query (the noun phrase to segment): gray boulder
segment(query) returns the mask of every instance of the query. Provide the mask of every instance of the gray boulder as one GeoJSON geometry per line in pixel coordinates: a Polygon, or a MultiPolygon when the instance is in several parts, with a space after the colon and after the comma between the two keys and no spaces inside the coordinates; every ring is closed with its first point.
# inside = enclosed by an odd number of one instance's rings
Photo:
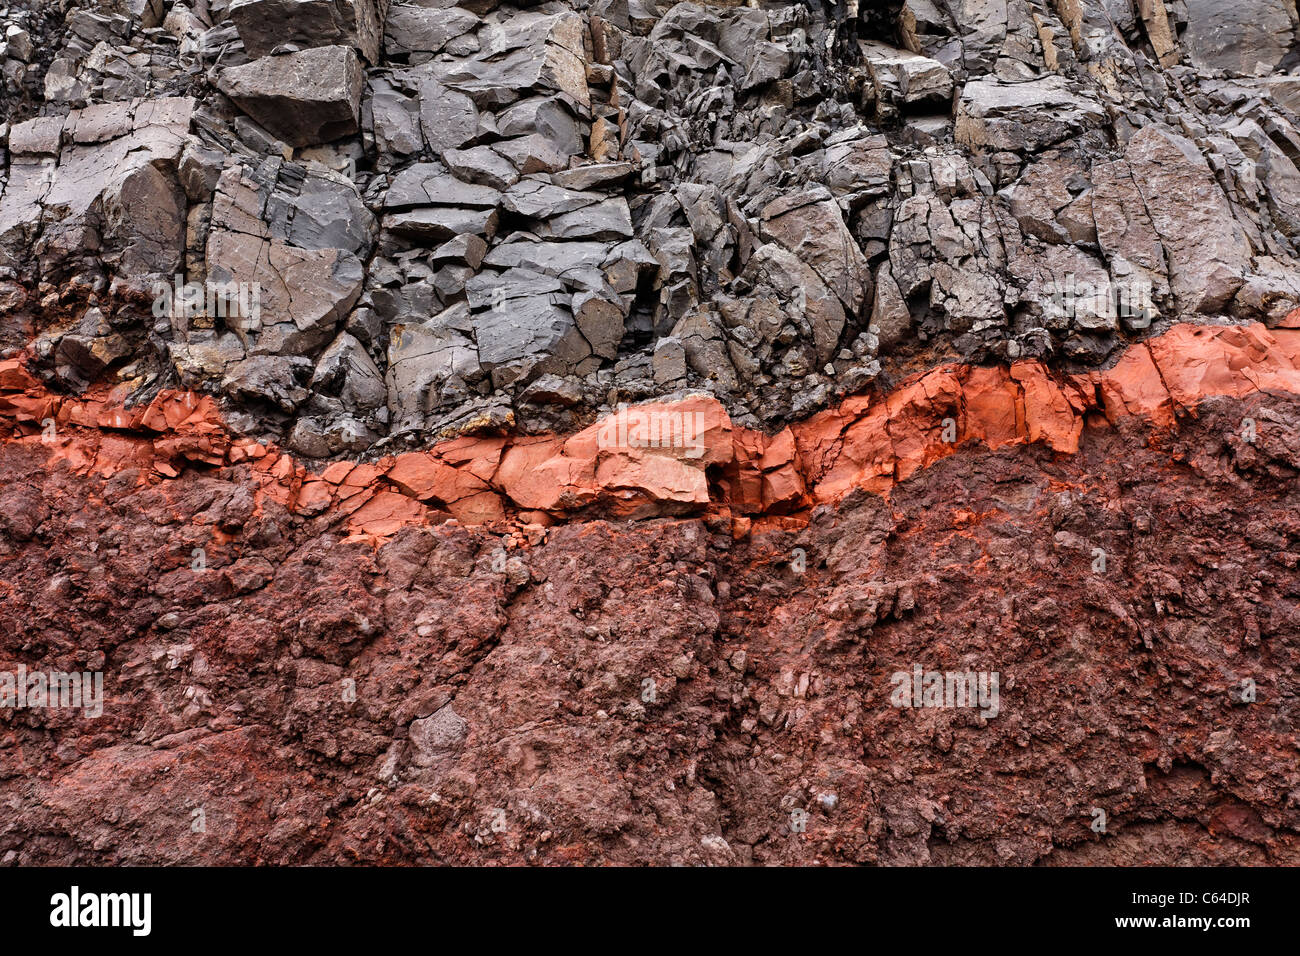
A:
{"type": "Polygon", "coordinates": [[[826,189],[818,187],[806,193],[785,197],[770,204],[761,211],[763,240],[777,242],[813,269],[836,294],[851,315],[861,312],[870,290],[871,277],[868,262],[844,223],[841,212],[826,189]]]}
{"type": "Polygon", "coordinates": [[[474,383],[484,376],[478,361],[478,351],[473,340],[468,308],[462,303],[422,322],[397,324],[392,328],[387,352],[388,368],[385,378],[388,407],[395,429],[420,426],[431,412],[441,404],[444,387],[458,383],[474,383]]]}
{"type": "Polygon", "coordinates": [[[479,146],[464,150],[446,150],[441,157],[451,172],[462,181],[487,186],[503,192],[519,180],[520,174],[513,164],[498,152],[487,146],[479,146]]]}
{"type": "Polygon", "coordinates": [[[94,255],[130,274],[173,273],[183,261],[185,198],[176,173],[196,104],[191,98],[167,98],[95,105],[60,117],[42,117],[16,124],[9,133],[10,162],[7,180],[0,184],[0,265],[22,273],[50,270],[78,258],[94,255]]]}
{"type": "Polygon", "coordinates": [[[940,62],[905,50],[901,50],[878,43],[863,41],[859,44],[874,87],[878,114],[889,116],[901,111],[909,111],[927,108],[943,108],[945,112],[950,103],[954,87],[951,71],[940,62]]]}
{"type": "MultiPolygon", "coordinates": [[[[205,249],[209,280],[218,283],[243,283],[260,291],[260,310],[255,322],[243,323],[241,329],[252,351],[261,354],[304,354],[319,348],[333,336],[334,329],[344,319],[361,294],[364,272],[359,255],[345,247],[312,248],[295,244],[292,233],[273,234],[272,226],[260,219],[266,204],[265,190],[238,165],[230,165],[222,175],[213,206],[212,222],[205,249]]],[[[314,237],[321,235],[314,229],[308,233],[314,237]]]]}
{"type": "Polygon", "coordinates": [[[1247,75],[1272,73],[1295,43],[1296,11],[1294,0],[1236,0],[1230,4],[1217,0],[1186,0],[1187,28],[1181,39],[1189,60],[1201,69],[1222,70],[1247,75]]]}
{"type": "Polygon", "coordinates": [[[250,63],[225,69],[218,78],[218,88],[229,97],[246,113],[268,130],[292,146],[303,147],[332,141],[359,131],[361,93],[364,81],[360,60],[350,47],[334,45],[278,56],[265,57],[250,63]]]}
{"type": "Polygon", "coordinates": [[[1196,144],[1168,130],[1152,125],[1141,129],[1130,142],[1124,155],[1153,227],[1167,255],[1170,288],[1182,311],[1208,313],[1221,312],[1244,282],[1251,267],[1252,249],[1228,202],[1196,144]]]}
{"type": "Polygon", "coordinates": [[[421,125],[425,139],[434,153],[440,155],[445,151],[462,147],[479,135],[479,111],[472,99],[462,93],[449,88],[435,78],[426,78],[420,85],[419,96],[421,125]]]}
{"type": "Polygon", "coordinates": [[[1073,91],[1065,77],[1058,75],[1050,75],[1025,82],[1007,82],[992,76],[972,80],[963,87],[957,106],[955,136],[958,143],[969,147],[1024,152],[1036,152],[1104,122],[1106,114],[1098,101],[1086,94],[1073,91]]]}
{"type": "Polygon", "coordinates": [[[368,353],[358,340],[347,332],[341,332],[325,350],[317,362],[311,381],[313,391],[338,397],[347,408],[366,413],[383,406],[388,396],[383,377],[368,353]]]}
{"type": "Polygon", "coordinates": [[[496,233],[498,214],[494,208],[471,208],[440,206],[425,206],[383,216],[382,225],[384,229],[397,235],[418,241],[442,243],[458,235],[466,233],[491,239],[496,233]]]}
{"type": "Polygon", "coordinates": [[[491,374],[494,387],[501,388],[520,382],[525,383],[546,371],[562,375],[578,372],[591,355],[591,348],[578,329],[573,314],[552,296],[529,295],[522,298],[508,299],[498,307],[473,315],[475,337],[482,367],[491,374]]]}
{"type": "Polygon", "coordinates": [[[538,228],[538,234],[546,238],[563,239],[600,239],[613,240],[633,237],[634,233],[627,200],[621,197],[613,197],[585,207],[555,216],[538,228]]]}
{"type": "Polygon", "coordinates": [[[421,53],[427,57],[440,52],[452,40],[476,29],[480,22],[479,17],[468,10],[455,6],[438,8],[412,3],[394,3],[389,9],[384,29],[384,50],[389,57],[406,56],[419,63],[421,53]]]}
{"type": "Polygon", "coordinates": [[[418,206],[439,205],[479,208],[494,208],[501,203],[501,193],[489,187],[464,182],[451,175],[439,164],[421,163],[410,167],[395,176],[384,199],[385,209],[405,209],[418,206]]]}
{"type": "Polygon", "coordinates": [[[231,0],[226,13],[234,23],[250,57],[265,57],[282,44],[291,44],[301,49],[335,45],[354,47],[371,65],[379,62],[388,0],[231,0]]]}

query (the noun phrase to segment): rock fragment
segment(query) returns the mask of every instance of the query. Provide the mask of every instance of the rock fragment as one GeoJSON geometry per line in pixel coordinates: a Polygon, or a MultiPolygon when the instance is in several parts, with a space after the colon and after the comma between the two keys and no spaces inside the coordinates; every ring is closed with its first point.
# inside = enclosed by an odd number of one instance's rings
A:
{"type": "Polygon", "coordinates": [[[364,82],[361,62],[350,47],[334,45],[276,56],[265,57],[245,65],[228,67],[220,73],[217,86],[251,117],[290,145],[299,147],[327,143],[359,131],[361,94],[364,82]]]}

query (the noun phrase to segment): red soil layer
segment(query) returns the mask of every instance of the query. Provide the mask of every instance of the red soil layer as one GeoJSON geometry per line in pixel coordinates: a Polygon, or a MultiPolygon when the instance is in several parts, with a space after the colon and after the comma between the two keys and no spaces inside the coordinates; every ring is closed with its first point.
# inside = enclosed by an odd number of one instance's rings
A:
{"type": "Polygon", "coordinates": [[[810,511],[798,529],[763,520],[740,540],[720,505],[700,516],[639,521],[573,520],[550,526],[407,526],[383,541],[337,534],[337,515],[304,516],[278,503],[256,458],[219,468],[185,467],[186,455],[215,455],[221,431],[163,427],[150,435],[71,425],[59,434],[91,451],[79,459],[30,439],[0,444],[0,670],[103,671],[104,711],[0,709],[0,863],[429,863],[1300,864],[1300,778],[1295,733],[1300,704],[1300,395],[1257,392],[1242,398],[1207,398],[1159,432],[1143,417],[1092,418],[1069,455],[1040,442],[988,447],[972,441],[879,496],[861,491],[810,511]],[[916,668],[999,673],[999,710],[895,708],[891,675],[916,668]],[[174,479],[151,473],[156,461],[175,462],[174,479]]]}
{"type": "Polygon", "coordinates": [[[991,448],[1038,442],[1058,452],[1075,453],[1086,420],[1140,417],[1159,430],[1209,396],[1241,397],[1260,391],[1300,393],[1300,329],[1179,325],[1161,336],[1132,347],[1111,370],[1059,377],[1037,361],[1018,362],[1007,368],[946,365],[918,374],[884,397],[863,395],[771,436],[732,425],[723,407],[709,396],[627,409],[571,436],[464,437],[371,463],[336,462],[318,472],[278,448],[229,436],[216,403],[208,396],[168,390],[146,405],[128,408],[126,389],[66,398],[46,391],[15,358],[0,364],[0,419],[11,427],[5,441],[48,445],[52,463],[65,460],[75,474],[108,476],[135,468],[140,484],[174,479],[188,464],[211,466],[250,464],[258,485],[256,508],[269,498],[302,516],[336,516],[351,534],[383,539],[403,528],[456,520],[466,525],[499,523],[546,525],[575,516],[641,517],[710,513],[733,519],[736,534],[747,534],[753,522],[798,528],[815,505],[837,502],[856,488],[881,494],[970,441],[991,448]]]}

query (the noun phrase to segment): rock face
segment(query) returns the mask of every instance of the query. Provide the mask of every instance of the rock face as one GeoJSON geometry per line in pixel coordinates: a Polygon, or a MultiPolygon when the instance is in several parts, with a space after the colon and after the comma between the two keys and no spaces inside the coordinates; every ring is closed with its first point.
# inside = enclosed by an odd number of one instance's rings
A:
{"type": "Polygon", "coordinates": [[[1299,663],[1300,333],[1187,326],[1137,347],[1110,371],[1064,388],[1040,367],[935,370],[881,402],[879,423],[861,400],[771,439],[730,427],[717,403],[627,409],[594,430],[564,439],[460,439],[374,466],[340,462],[318,473],[247,439],[230,439],[213,402],[188,393],[125,410],[112,395],[52,396],[15,361],[0,365],[0,412],[15,435],[1,447],[0,559],[10,596],[0,605],[0,662],[104,670],[106,732],[95,717],[68,712],[5,716],[0,847],[14,863],[1294,864],[1300,859],[1287,682],[1299,663]],[[983,674],[968,706],[897,693],[918,672],[983,674]],[[495,487],[514,508],[624,512],[639,499],[645,520],[555,521],[536,509],[505,519],[495,487]],[[787,511],[818,483],[859,472],[837,507],[787,511]],[[1026,735],[1045,753],[1069,753],[1069,774],[1051,760],[1023,760],[1026,735]],[[960,415],[959,446],[943,445],[941,416],[960,415]],[[1099,395],[1104,415],[1085,428],[1081,405],[1099,395]],[[707,472],[736,477],[725,506],[707,472]],[[1079,807],[1103,807],[1109,825],[1100,835],[1079,807]],[[895,483],[889,499],[862,491],[883,476],[895,483]],[[192,808],[206,811],[203,836],[191,836],[192,808]],[[893,454],[892,471],[862,465],[893,454]]]}
{"type": "Polygon", "coordinates": [[[280,46],[290,44],[302,49],[334,45],[352,46],[369,62],[377,65],[381,60],[384,21],[389,0],[231,0],[226,13],[238,29],[240,39],[250,57],[264,57],[280,46]]]}
{"type": "Polygon", "coordinates": [[[1204,0],[1186,0],[1187,31],[1183,38],[1190,62],[1201,68],[1234,72],[1247,75],[1271,73],[1295,45],[1296,6],[1288,0],[1255,0],[1224,6],[1204,0]]]}
{"type": "Polygon", "coordinates": [[[75,268],[78,260],[97,259],[112,263],[125,274],[171,273],[180,266],[184,240],[185,201],[176,179],[176,167],[188,132],[194,101],[185,97],[95,105],[60,117],[40,117],[17,124],[9,131],[9,175],[0,203],[0,258],[12,275],[31,276],[36,262],[44,274],[75,268]]]}
{"type": "Polygon", "coordinates": [[[1125,157],[1143,201],[1144,210],[1164,250],[1170,289],[1180,308],[1190,313],[1212,313],[1224,310],[1245,281],[1251,265],[1251,250],[1243,229],[1235,222],[1229,203],[1215,184],[1210,168],[1193,142],[1165,130],[1149,127],[1138,132],[1130,142],[1125,157]]]}
{"type": "Polygon", "coordinates": [[[1005,152],[1037,152],[1060,143],[1102,123],[1105,115],[1100,103],[1072,91],[1067,80],[1059,75],[1048,75],[1031,81],[1008,82],[995,77],[972,79],[962,89],[956,112],[955,137],[959,144],[975,149],[981,148],[1005,152]]]}
{"type": "Polygon", "coordinates": [[[252,117],[291,146],[301,147],[325,143],[357,132],[363,77],[361,66],[354,52],[346,46],[327,46],[279,56],[265,57],[252,63],[228,68],[221,73],[218,88],[252,117]]]}
{"type": "Polygon", "coordinates": [[[222,395],[250,433],[327,455],[416,446],[487,420],[537,429],[582,427],[620,405],[702,389],[746,427],[779,430],[879,382],[885,387],[938,358],[1103,367],[1131,343],[1189,317],[1274,324],[1300,303],[1300,140],[1290,62],[1297,24],[1290,2],[1260,0],[1221,14],[1201,3],[869,4],[855,23],[819,5],[528,5],[366,0],[238,0],[214,5],[77,3],[63,19],[6,13],[6,96],[18,110],[6,133],[8,169],[0,197],[0,261],[24,291],[22,319],[41,338],[41,368],[79,388],[100,372],[60,358],[95,353],[159,385],[182,384],[222,395]],[[326,348],[346,331],[393,391],[378,408],[352,407],[319,367],[326,348]],[[184,320],[156,326],[147,306],[160,279],[203,290],[184,320]],[[241,284],[259,293],[267,327],[225,322],[210,293],[241,284]],[[279,398],[264,403],[263,375],[230,378],[232,363],[267,356],[279,398]],[[70,280],[53,310],[41,285],[70,280]],[[563,387],[533,387],[553,374],[563,387]]]}
{"type": "Polygon", "coordinates": [[[677,862],[1295,862],[1295,778],[1284,758],[1294,637],[1295,394],[1300,393],[1300,56],[1293,0],[912,0],[857,4],[474,0],[19,0],[0,14],[0,471],[13,479],[0,492],[0,662],[101,667],[115,683],[112,725],[0,715],[0,856],[32,862],[443,860],[677,862]],[[1000,716],[900,714],[880,680],[939,654],[1011,675],[1000,716]],[[227,836],[177,850],[168,813],[281,780],[260,802],[222,802],[227,836]],[[93,809],[174,758],[184,767],[127,822],[93,809]],[[1075,817],[1104,801],[1128,835],[1098,840],[1075,817]],[[1044,748],[1064,776],[1022,759],[1026,739],[1044,748]],[[1111,576],[1080,583],[1097,547],[1111,576]],[[1258,700],[1228,699],[1239,680],[1256,680],[1258,700]]]}

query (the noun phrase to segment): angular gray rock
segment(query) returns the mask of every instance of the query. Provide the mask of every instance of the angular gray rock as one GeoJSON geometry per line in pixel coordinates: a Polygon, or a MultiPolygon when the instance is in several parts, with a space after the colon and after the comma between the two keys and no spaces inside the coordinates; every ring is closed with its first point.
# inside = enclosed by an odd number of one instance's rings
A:
{"type": "Polygon", "coordinates": [[[871,280],[868,262],[845,225],[840,211],[825,189],[815,189],[806,193],[784,197],[766,206],[761,213],[763,239],[777,242],[790,251],[802,262],[812,267],[829,287],[834,290],[850,314],[859,313],[869,293],[871,280]]]}
{"type": "Polygon", "coordinates": [[[382,220],[382,225],[385,230],[413,241],[440,244],[458,235],[466,233],[491,239],[495,236],[498,218],[497,210],[488,207],[472,208],[441,206],[427,206],[385,215],[382,220]]]}
{"type": "Polygon", "coordinates": [[[25,9],[0,12],[0,98],[12,120],[0,130],[0,291],[51,318],[35,349],[41,370],[74,385],[129,369],[134,381],[167,380],[221,394],[241,431],[265,433],[300,455],[344,455],[483,425],[565,432],[593,419],[605,405],[704,390],[720,397],[738,424],[771,430],[938,357],[984,364],[1029,357],[1097,366],[1170,320],[1282,322],[1300,301],[1300,84],[1293,75],[1296,20],[1292,0],[1249,0],[1227,10],[1196,0],[1071,0],[1067,3],[926,0],[842,6],[600,3],[425,0],[105,0],[73,4],[55,28],[25,9]],[[230,287],[256,314],[218,307],[147,310],[163,278],[210,295],[230,287]]]}
{"type": "Polygon", "coordinates": [[[860,47],[874,88],[877,115],[888,118],[902,111],[919,111],[927,109],[940,109],[944,112],[948,111],[954,87],[952,72],[940,62],[905,50],[899,50],[876,42],[862,41],[860,47]]]}
{"type": "Polygon", "coordinates": [[[240,38],[250,57],[257,58],[267,56],[276,48],[287,44],[302,49],[335,45],[354,47],[370,64],[379,64],[388,0],[230,0],[226,13],[238,29],[240,38]]]}
{"type": "Polygon", "coordinates": [[[426,142],[435,155],[440,155],[447,150],[457,149],[469,143],[479,135],[479,112],[472,99],[462,93],[448,87],[434,78],[426,78],[419,86],[420,121],[426,142]]]}
{"type": "Polygon", "coordinates": [[[499,388],[518,383],[526,383],[538,375],[548,372],[561,375],[576,373],[591,356],[591,348],[578,329],[572,313],[551,296],[531,295],[507,299],[499,306],[474,315],[473,320],[480,365],[491,375],[494,386],[499,388]]]}
{"type": "Polygon", "coordinates": [[[1067,79],[1058,75],[1050,75],[1030,81],[1006,82],[991,76],[970,81],[962,88],[957,105],[955,135],[957,142],[971,148],[1034,152],[1062,142],[1088,128],[1101,126],[1105,119],[1105,113],[1099,102],[1089,96],[1072,90],[1067,79]]]}
{"type": "Polygon", "coordinates": [[[268,130],[292,146],[308,146],[328,142],[356,133],[360,128],[360,102],[364,80],[360,60],[350,47],[335,45],[278,56],[266,57],[244,65],[228,67],[220,73],[217,85],[236,105],[268,130]]]}
{"type": "Polygon", "coordinates": [[[494,208],[503,201],[500,191],[488,187],[464,182],[451,175],[440,164],[420,163],[403,170],[394,177],[384,198],[384,208],[389,209],[405,209],[418,206],[439,205],[475,208],[494,208]]]}
{"type": "Polygon", "coordinates": [[[429,413],[444,404],[444,391],[449,387],[454,397],[457,383],[473,383],[483,375],[467,307],[461,304],[419,323],[394,325],[391,330],[387,351],[387,370],[385,382],[393,430],[421,427],[429,413]]]}
{"type": "Polygon", "coordinates": [[[551,217],[536,231],[542,237],[564,240],[577,239],[611,239],[632,238],[634,232],[627,201],[621,197],[613,197],[579,209],[551,217]]]}
{"type": "Polygon", "coordinates": [[[472,97],[480,108],[495,109],[510,104],[529,91],[561,93],[576,109],[590,109],[591,101],[586,76],[582,20],[575,12],[565,11],[551,14],[521,13],[487,28],[481,41],[482,49],[477,56],[457,61],[443,73],[442,81],[472,97]]]}
{"type": "Polygon", "coordinates": [[[316,248],[295,244],[291,235],[273,236],[272,227],[261,219],[265,193],[240,165],[232,165],[224,171],[218,186],[206,248],[208,278],[215,283],[246,284],[260,289],[260,314],[255,321],[240,330],[251,353],[303,355],[327,342],[360,296],[365,276],[360,258],[347,248],[316,248]]]}
{"type": "Polygon", "coordinates": [[[1293,0],[1239,0],[1233,3],[1222,3],[1215,0],[1185,0],[1187,27],[1181,39],[1189,60],[1201,69],[1222,70],[1248,75],[1272,72],[1296,43],[1296,7],[1293,0]]]}
{"type": "Polygon", "coordinates": [[[514,104],[499,113],[497,124],[500,135],[510,137],[536,134],[542,136],[555,152],[565,157],[577,155],[582,151],[582,134],[576,117],[559,97],[532,97],[514,104]]]}
{"type": "Polygon", "coordinates": [[[443,50],[449,42],[472,33],[480,23],[479,17],[470,11],[456,6],[439,5],[427,6],[418,3],[394,2],[388,9],[383,36],[384,52],[390,57],[406,56],[411,62],[419,62],[443,50]]]}
{"type": "Polygon", "coordinates": [[[511,162],[490,146],[479,146],[464,150],[447,149],[441,156],[449,170],[458,178],[464,182],[487,186],[500,191],[505,191],[520,179],[520,173],[511,162]]]}
{"type": "Polygon", "coordinates": [[[1166,253],[1170,288],[1183,312],[1217,313],[1223,310],[1244,282],[1251,269],[1251,246],[1198,147],[1187,138],[1153,125],[1141,129],[1130,142],[1124,154],[1152,225],[1166,253]]]}
{"type": "Polygon", "coordinates": [[[10,167],[0,195],[0,266],[24,274],[55,267],[74,258],[96,254],[128,274],[175,273],[183,253],[185,197],[176,175],[195,105],[193,98],[170,98],[95,105],[60,117],[35,118],[15,125],[9,133],[10,167]]]}
{"type": "Polygon", "coordinates": [[[382,375],[367,351],[358,340],[347,332],[342,332],[322,353],[316,364],[310,385],[317,393],[339,396],[345,407],[363,412],[371,412],[385,404],[388,393],[382,375]]]}

